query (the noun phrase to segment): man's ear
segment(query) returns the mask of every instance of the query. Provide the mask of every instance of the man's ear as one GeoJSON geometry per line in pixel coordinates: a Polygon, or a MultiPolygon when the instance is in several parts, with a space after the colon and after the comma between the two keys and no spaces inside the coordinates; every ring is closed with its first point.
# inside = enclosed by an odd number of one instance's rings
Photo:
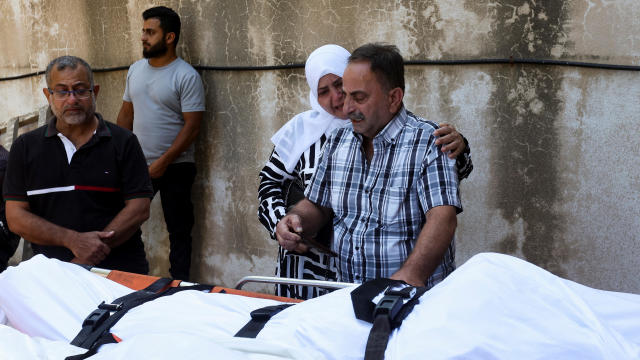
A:
{"type": "Polygon", "coordinates": [[[100,88],[100,86],[96,84],[95,84],[93,88],[93,91],[94,99],[97,98],[100,88]]]}
{"type": "Polygon", "coordinates": [[[165,34],[165,43],[168,44],[174,44],[175,40],[175,33],[173,32],[169,32],[165,34]]]}
{"type": "Polygon", "coordinates": [[[397,87],[388,92],[389,102],[389,109],[390,113],[395,114],[401,108],[403,100],[404,92],[401,88],[397,87]]]}
{"type": "Polygon", "coordinates": [[[50,102],[51,99],[50,98],[51,95],[48,88],[43,88],[43,93],[48,101],[50,102]]]}

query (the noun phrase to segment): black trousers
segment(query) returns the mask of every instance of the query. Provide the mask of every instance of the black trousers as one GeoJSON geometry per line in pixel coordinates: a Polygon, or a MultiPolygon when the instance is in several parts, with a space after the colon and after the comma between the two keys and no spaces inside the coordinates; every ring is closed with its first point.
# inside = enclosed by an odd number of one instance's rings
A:
{"type": "Polygon", "coordinates": [[[170,272],[173,279],[189,280],[191,262],[192,242],[191,232],[194,224],[193,206],[191,200],[191,191],[196,173],[195,164],[190,162],[170,164],[162,177],[152,180],[154,194],[160,192],[163,211],[170,242],[170,272]]]}
{"type": "Polygon", "coordinates": [[[4,210],[0,214],[0,272],[4,271],[8,265],[8,261],[14,254],[19,244],[20,237],[13,233],[9,231],[4,214],[4,210]]]}

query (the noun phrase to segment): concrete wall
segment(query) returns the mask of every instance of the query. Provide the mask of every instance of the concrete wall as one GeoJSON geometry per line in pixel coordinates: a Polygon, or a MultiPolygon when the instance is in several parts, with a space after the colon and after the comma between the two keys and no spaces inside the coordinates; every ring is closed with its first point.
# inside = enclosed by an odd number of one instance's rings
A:
{"type": "MultiPolygon", "coordinates": [[[[640,293],[640,279],[637,275],[640,251],[640,169],[636,158],[640,149],[640,131],[636,128],[640,94],[640,77],[637,72],[536,65],[471,65],[463,66],[407,66],[407,108],[430,119],[454,123],[471,142],[475,171],[461,184],[464,208],[457,233],[459,265],[478,252],[493,251],[516,255],[564,277],[598,288],[640,293]]],[[[603,2],[507,0],[481,1],[428,0],[316,1],[185,1],[83,0],[55,1],[7,0],[0,2],[0,78],[44,69],[51,58],[68,53],[84,57],[96,68],[128,65],[140,57],[141,12],[150,5],[163,4],[178,10],[184,23],[178,52],[193,65],[273,65],[304,62],[307,54],[324,43],[338,43],[351,50],[365,42],[379,41],[397,44],[406,59],[538,58],[638,65],[640,53],[640,3],[633,0],[603,2]]],[[[307,87],[302,69],[267,71],[206,71],[202,73],[207,93],[205,124],[197,145],[198,174],[193,195],[197,214],[194,250],[195,281],[231,285],[245,274],[272,275],[277,248],[256,219],[257,174],[271,151],[269,136],[293,115],[308,108],[307,87]]],[[[0,125],[10,117],[26,113],[44,104],[42,76],[0,82],[0,125]]],[[[143,226],[153,273],[167,275],[167,240],[158,199],[154,199],[152,219],[143,226]]],[[[115,119],[120,105],[126,71],[114,71],[95,75],[102,86],[98,109],[109,119],[115,119]]]]}

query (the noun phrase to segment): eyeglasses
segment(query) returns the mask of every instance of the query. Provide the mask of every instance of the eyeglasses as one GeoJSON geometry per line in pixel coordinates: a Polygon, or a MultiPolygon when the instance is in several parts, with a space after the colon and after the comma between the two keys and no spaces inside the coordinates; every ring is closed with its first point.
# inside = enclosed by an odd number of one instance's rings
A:
{"type": "Polygon", "coordinates": [[[81,89],[72,90],[68,91],[64,90],[59,90],[47,89],[53,96],[55,100],[63,100],[67,98],[72,93],[76,98],[81,99],[85,99],[89,98],[91,93],[94,90],[90,89],[81,88],[81,89]]]}

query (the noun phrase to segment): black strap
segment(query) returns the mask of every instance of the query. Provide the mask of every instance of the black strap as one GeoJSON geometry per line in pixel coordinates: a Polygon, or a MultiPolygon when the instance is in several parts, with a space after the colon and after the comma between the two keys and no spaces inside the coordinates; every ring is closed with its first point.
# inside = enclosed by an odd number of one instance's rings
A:
{"type": "MultiPolygon", "coordinates": [[[[98,305],[98,308],[88,315],[83,322],[81,330],[71,343],[73,345],[89,349],[102,334],[96,330],[102,328],[106,320],[111,318],[112,314],[121,316],[129,310],[124,310],[125,301],[128,304],[151,297],[168,284],[171,279],[160,278],[146,288],[142,290],[130,293],[114,300],[108,305],[104,301],[98,305]]],[[[114,324],[120,318],[111,320],[114,324]]]]}
{"type": "Polygon", "coordinates": [[[172,295],[178,292],[188,290],[210,291],[213,286],[207,285],[198,285],[170,288],[161,292],[157,293],[148,290],[148,289],[155,290],[164,288],[169,283],[166,278],[161,278],[145,289],[131,293],[114,300],[111,304],[107,304],[103,301],[84,321],[81,330],[71,343],[73,345],[88,349],[87,353],[78,355],[74,357],[67,357],[66,360],[77,360],[86,358],[96,353],[97,350],[102,344],[114,342],[113,336],[109,332],[113,325],[131,309],[160,297],[172,295]]]}
{"type": "Polygon", "coordinates": [[[155,293],[157,293],[169,286],[173,279],[169,278],[160,278],[154,282],[144,289],[144,291],[155,293]]]}
{"type": "Polygon", "coordinates": [[[426,287],[412,287],[401,281],[386,279],[377,279],[362,284],[351,293],[353,307],[356,318],[373,323],[367,342],[364,360],[383,360],[391,331],[400,326],[402,322],[419,302],[419,298],[427,291],[426,287]],[[375,304],[372,300],[381,294],[384,296],[375,304]]]}
{"type": "Polygon", "coordinates": [[[106,320],[110,318],[112,310],[116,312],[122,309],[118,305],[106,304],[104,301],[98,305],[98,308],[91,313],[84,320],[80,331],[72,341],[70,344],[87,349],[89,349],[93,344],[102,334],[96,331],[96,330],[100,328],[106,320]]]}
{"type": "Polygon", "coordinates": [[[375,319],[367,340],[364,359],[371,360],[382,360],[388,344],[388,340],[391,332],[391,328],[388,316],[382,315],[378,315],[375,319]]]}
{"type": "Polygon", "coordinates": [[[111,333],[107,333],[102,335],[96,342],[95,346],[91,347],[88,351],[84,353],[66,357],[65,360],[83,360],[96,354],[98,349],[104,344],[115,343],[117,342],[111,333]]]}
{"type": "Polygon", "coordinates": [[[283,304],[279,305],[269,306],[258,309],[251,312],[251,320],[233,336],[237,337],[255,338],[258,334],[272,317],[278,313],[295,304],[283,304]]]}

